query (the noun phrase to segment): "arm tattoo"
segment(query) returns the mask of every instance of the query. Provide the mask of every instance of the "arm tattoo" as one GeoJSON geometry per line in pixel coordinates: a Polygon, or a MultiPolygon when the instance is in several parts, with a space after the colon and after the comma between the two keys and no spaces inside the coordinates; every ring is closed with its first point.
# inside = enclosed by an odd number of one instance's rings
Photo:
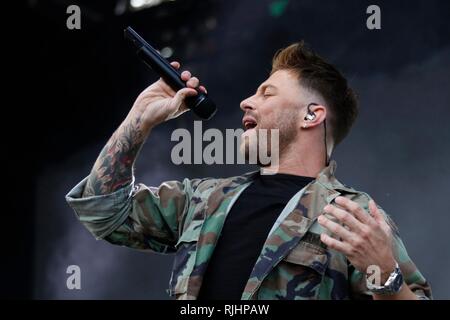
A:
{"type": "Polygon", "coordinates": [[[112,136],[101,152],[94,165],[87,182],[85,189],[83,193],[83,197],[95,195],[102,195],[111,193],[119,189],[132,181],[133,173],[133,165],[139,151],[145,140],[145,136],[142,131],[140,118],[136,118],[122,124],[112,136]]]}

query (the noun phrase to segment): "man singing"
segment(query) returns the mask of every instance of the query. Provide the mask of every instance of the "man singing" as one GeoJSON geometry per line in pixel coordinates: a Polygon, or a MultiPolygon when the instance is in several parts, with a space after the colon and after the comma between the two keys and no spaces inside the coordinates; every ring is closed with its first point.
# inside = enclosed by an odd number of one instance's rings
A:
{"type": "MultiPolygon", "coordinates": [[[[139,95],[126,118],[109,140],[97,159],[90,174],[69,192],[66,198],[80,220],[95,237],[115,244],[162,253],[176,253],[170,284],[169,294],[180,299],[431,299],[430,286],[409,257],[392,220],[367,194],[344,185],[335,178],[336,162],[328,160],[332,150],[346,137],[359,112],[355,95],[340,72],[300,42],[277,52],[274,57],[270,77],[259,86],[255,94],[241,102],[245,132],[242,138],[256,136],[260,130],[279,129],[279,161],[276,174],[266,175],[261,171],[274,169],[270,162],[259,171],[229,178],[188,179],[164,182],[157,188],[134,183],[133,166],[139,151],[154,127],[187,111],[184,99],[197,94],[196,88],[207,91],[189,71],[182,72],[182,79],[187,82],[187,88],[175,92],[161,79],[152,84],[139,95]]],[[[241,150],[247,158],[258,139],[241,139],[241,150]]],[[[175,68],[180,69],[180,63],[171,62],[175,68]]]]}

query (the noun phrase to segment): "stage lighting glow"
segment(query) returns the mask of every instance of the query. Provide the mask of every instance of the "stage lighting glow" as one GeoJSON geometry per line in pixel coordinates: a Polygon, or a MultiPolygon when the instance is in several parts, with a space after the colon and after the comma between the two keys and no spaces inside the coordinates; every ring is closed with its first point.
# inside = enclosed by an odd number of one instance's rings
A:
{"type": "Polygon", "coordinates": [[[130,3],[130,5],[132,8],[137,10],[156,6],[162,3],[163,2],[172,1],[176,1],[174,0],[131,0],[130,3]]]}
{"type": "Polygon", "coordinates": [[[158,5],[163,1],[161,0],[131,0],[130,3],[130,5],[134,8],[138,9],[145,7],[149,7],[158,5]]]}
{"type": "Polygon", "coordinates": [[[271,16],[276,17],[280,17],[284,13],[289,2],[289,0],[279,0],[272,2],[270,5],[269,11],[271,16]]]}
{"type": "Polygon", "coordinates": [[[165,58],[166,58],[166,59],[171,57],[172,56],[174,51],[173,50],[171,47],[165,47],[160,50],[160,54],[165,58]]]}

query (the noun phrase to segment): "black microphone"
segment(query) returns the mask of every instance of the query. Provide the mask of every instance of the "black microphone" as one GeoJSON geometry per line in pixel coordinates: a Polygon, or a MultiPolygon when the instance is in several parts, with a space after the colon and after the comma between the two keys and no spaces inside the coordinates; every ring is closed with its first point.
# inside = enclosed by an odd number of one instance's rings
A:
{"type": "MultiPolygon", "coordinates": [[[[159,74],[170,87],[175,91],[179,90],[186,87],[186,82],[182,80],[179,72],[171,66],[169,62],[164,58],[150,45],[138,34],[130,27],[127,27],[124,31],[125,38],[131,41],[137,49],[137,55],[152,69],[159,74]]],[[[198,94],[195,96],[187,97],[185,100],[186,105],[199,117],[202,119],[208,120],[213,117],[217,110],[214,102],[203,92],[196,88],[198,94]]]]}

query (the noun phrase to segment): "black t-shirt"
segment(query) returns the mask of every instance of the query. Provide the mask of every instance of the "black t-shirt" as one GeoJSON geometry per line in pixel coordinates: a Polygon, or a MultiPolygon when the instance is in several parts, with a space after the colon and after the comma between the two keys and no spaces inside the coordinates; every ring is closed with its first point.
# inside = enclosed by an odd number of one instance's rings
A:
{"type": "Polygon", "coordinates": [[[315,178],[283,174],[274,175],[258,175],[253,183],[243,191],[228,214],[216,247],[206,270],[198,298],[200,300],[223,300],[227,299],[240,300],[247,281],[260,254],[265,241],[276,220],[290,199],[299,191],[315,178]]]}

